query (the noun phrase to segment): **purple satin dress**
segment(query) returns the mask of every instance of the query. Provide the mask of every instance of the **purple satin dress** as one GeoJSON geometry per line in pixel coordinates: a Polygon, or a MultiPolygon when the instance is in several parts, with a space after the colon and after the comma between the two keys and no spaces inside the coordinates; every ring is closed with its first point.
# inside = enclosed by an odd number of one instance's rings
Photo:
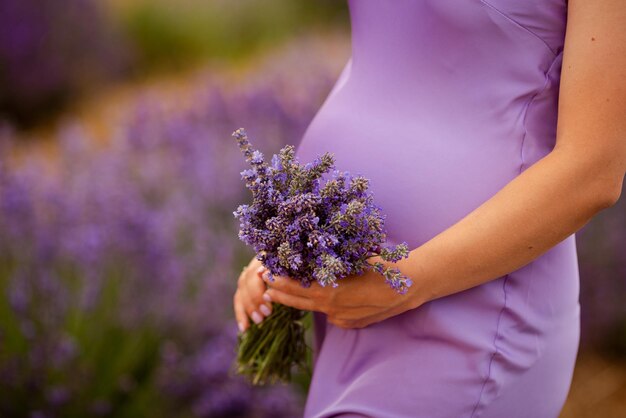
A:
{"type": "MultiPolygon", "coordinates": [[[[406,241],[411,249],[420,246],[482,204],[524,170],[550,152],[555,144],[558,94],[567,11],[567,0],[349,0],[352,54],[332,90],[307,129],[295,151],[303,163],[328,150],[336,155],[336,168],[368,176],[375,200],[385,215],[390,244],[406,241]]],[[[559,414],[569,390],[579,343],[579,276],[575,237],[573,233],[530,264],[474,288],[439,299],[362,329],[344,329],[328,323],[324,313],[314,312],[314,370],[305,408],[305,418],[355,417],[438,418],[555,418],[559,414]]]]}

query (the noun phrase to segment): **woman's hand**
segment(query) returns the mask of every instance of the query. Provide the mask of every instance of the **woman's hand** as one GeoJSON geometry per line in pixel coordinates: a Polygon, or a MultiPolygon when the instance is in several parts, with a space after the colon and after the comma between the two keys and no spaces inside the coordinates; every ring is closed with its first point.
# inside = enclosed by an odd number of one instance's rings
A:
{"type": "MultiPolygon", "coordinates": [[[[303,310],[325,312],[330,323],[343,328],[362,328],[385,319],[402,313],[420,305],[416,296],[416,288],[415,281],[406,294],[400,294],[391,288],[385,281],[384,276],[369,269],[361,275],[349,276],[338,280],[338,286],[334,288],[330,285],[323,287],[316,281],[312,281],[310,287],[305,288],[296,280],[288,277],[274,276],[274,281],[269,281],[266,273],[262,274],[262,278],[269,287],[265,293],[269,296],[272,301],[303,310]]],[[[370,264],[379,261],[386,265],[390,265],[379,256],[368,258],[370,264]]]]}
{"type": "Polygon", "coordinates": [[[240,331],[243,332],[250,326],[249,317],[258,324],[267,316],[271,314],[272,307],[270,302],[263,299],[263,295],[266,289],[266,285],[261,277],[261,275],[265,269],[261,261],[254,257],[247,266],[243,268],[238,280],[238,287],[234,295],[233,300],[235,315],[240,331]]]}

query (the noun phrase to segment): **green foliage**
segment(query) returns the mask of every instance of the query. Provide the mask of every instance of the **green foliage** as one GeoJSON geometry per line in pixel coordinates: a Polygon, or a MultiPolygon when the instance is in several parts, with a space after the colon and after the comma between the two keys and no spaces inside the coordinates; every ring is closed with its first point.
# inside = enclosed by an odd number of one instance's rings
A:
{"type": "Polygon", "coordinates": [[[156,68],[165,69],[178,69],[209,58],[233,60],[272,45],[306,28],[319,25],[326,26],[341,22],[346,23],[348,18],[345,4],[331,0],[304,2],[296,2],[292,0],[241,0],[236,2],[220,0],[210,1],[189,0],[180,2],[172,2],[161,0],[137,0],[117,11],[123,26],[139,57],[143,70],[156,68]]]}
{"type": "MultiPolygon", "coordinates": [[[[17,416],[26,416],[29,408],[46,408],[50,400],[42,396],[43,391],[33,390],[30,394],[21,386],[42,387],[66,387],[71,394],[80,394],[80,398],[75,398],[63,409],[64,417],[81,417],[100,400],[105,401],[111,412],[120,417],[145,416],[155,410],[155,403],[165,408],[168,400],[160,397],[155,382],[155,373],[160,363],[159,352],[161,336],[156,328],[147,323],[143,326],[129,329],[115,317],[120,302],[118,295],[124,276],[122,271],[113,271],[108,276],[97,304],[90,310],[80,309],[77,301],[70,303],[63,324],[58,324],[54,328],[33,313],[28,315],[33,322],[36,337],[26,338],[20,327],[20,320],[10,307],[8,298],[0,298],[0,328],[3,334],[3,346],[0,350],[0,363],[5,364],[13,362],[20,373],[20,384],[3,386],[10,395],[0,401],[0,409],[13,412],[17,416]],[[29,344],[48,347],[51,351],[53,346],[48,346],[56,335],[62,335],[72,342],[72,354],[56,366],[42,368],[37,381],[32,380],[36,365],[28,360],[29,344]],[[67,370],[72,370],[72,375],[68,376],[67,370]]],[[[0,294],[6,295],[11,262],[2,262],[0,274],[0,294]]],[[[79,293],[80,287],[75,285],[73,290],[68,295],[72,301],[79,293]]],[[[68,288],[77,283],[71,273],[67,271],[68,288]]],[[[46,357],[47,362],[61,361],[46,357]]],[[[44,301],[37,303],[43,310],[44,301]]]]}

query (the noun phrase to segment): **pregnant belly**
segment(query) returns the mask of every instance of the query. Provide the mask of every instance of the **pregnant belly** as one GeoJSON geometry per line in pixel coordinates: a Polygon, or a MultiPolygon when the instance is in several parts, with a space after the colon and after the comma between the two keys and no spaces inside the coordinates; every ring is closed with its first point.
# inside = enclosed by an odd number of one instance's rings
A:
{"type": "Polygon", "coordinates": [[[397,105],[392,107],[376,105],[344,90],[325,102],[308,127],[295,152],[301,162],[307,162],[326,152],[334,153],[337,170],[363,175],[369,179],[375,202],[386,216],[385,225],[391,237],[407,241],[412,248],[421,244],[453,224],[488,199],[519,173],[521,163],[520,150],[523,134],[513,122],[494,121],[489,123],[471,115],[456,116],[447,112],[438,112],[424,108],[397,105]]]}

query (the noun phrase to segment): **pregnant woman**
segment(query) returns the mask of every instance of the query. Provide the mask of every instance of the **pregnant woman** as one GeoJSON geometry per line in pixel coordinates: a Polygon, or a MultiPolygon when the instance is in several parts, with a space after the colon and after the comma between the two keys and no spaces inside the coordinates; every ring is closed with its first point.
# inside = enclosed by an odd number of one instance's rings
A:
{"type": "Polygon", "coordinates": [[[353,52],[335,85],[296,148],[299,160],[308,161],[328,150],[336,155],[336,168],[368,176],[374,197],[386,217],[389,243],[408,242],[411,256],[394,264],[414,281],[407,295],[397,295],[376,272],[344,279],[338,288],[302,287],[294,280],[267,281],[257,259],[242,273],[234,300],[236,316],[243,329],[271,314],[271,301],[314,311],[314,369],[304,413],[306,418],[354,417],[453,418],[557,418],[569,390],[579,343],[579,274],[574,233],[619,198],[626,169],[626,2],[620,0],[478,0],[349,0],[353,52]]]}

